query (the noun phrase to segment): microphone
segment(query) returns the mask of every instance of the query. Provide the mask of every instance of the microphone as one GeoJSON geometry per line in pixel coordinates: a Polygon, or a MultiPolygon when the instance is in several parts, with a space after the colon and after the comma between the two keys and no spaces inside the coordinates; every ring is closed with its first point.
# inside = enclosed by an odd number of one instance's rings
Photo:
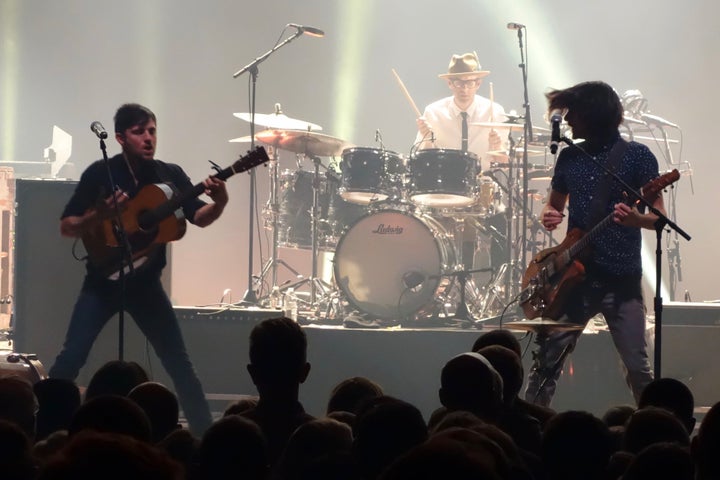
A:
{"type": "Polygon", "coordinates": [[[93,121],[95,122],[92,122],[90,127],[92,132],[94,132],[99,139],[105,139],[109,136],[108,135],[105,129],[102,124],[98,121],[93,121]]]}
{"type": "Polygon", "coordinates": [[[290,23],[286,26],[291,27],[296,29],[301,33],[316,37],[324,37],[325,34],[323,30],[310,26],[306,26],[293,23],[290,23]]]}
{"type": "Polygon", "coordinates": [[[676,128],[679,129],[679,126],[660,117],[650,114],[645,113],[641,113],[640,118],[644,121],[649,124],[654,124],[658,126],[664,126],[672,128],[676,128]]]}
{"type": "Polygon", "coordinates": [[[511,22],[507,24],[507,28],[511,30],[517,30],[525,28],[525,25],[513,22],[511,22]]]}
{"type": "Polygon", "coordinates": [[[404,274],[402,278],[403,283],[406,289],[412,289],[422,284],[426,279],[425,274],[415,271],[411,271],[404,274]]]}
{"type": "Polygon", "coordinates": [[[551,112],[551,121],[552,127],[550,148],[551,154],[555,155],[557,152],[559,144],[561,140],[560,131],[560,124],[562,121],[562,115],[560,109],[556,109],[551,112]]]}

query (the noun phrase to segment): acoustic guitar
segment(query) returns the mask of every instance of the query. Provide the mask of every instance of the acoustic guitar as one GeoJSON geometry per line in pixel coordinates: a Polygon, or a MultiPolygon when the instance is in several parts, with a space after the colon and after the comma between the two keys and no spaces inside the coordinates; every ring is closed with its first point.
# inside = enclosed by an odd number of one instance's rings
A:
{"type": "MultiPolygon", "coordinates": [[[[527,319],[540,317],[556,320],[561,317],[568,297],[575,287],[585,279],[585,267],[578,258],[601,231],[613,223],[612,212],[586,234],[582,229],[574,228],[570,230],[563,241],[557,246],[542,250],[531,260],[522,280],[522,289],[520,295],[520,305],[527,319]]],[[[677,181],[680,175],[677,168],[649,182],[640,190],[644,200],[651,203],[664,188],[677,181]]],[[[633,203],[638,204],[639,199],[633,203]]]]}
{"type": "MultiPolygon", "coordinates": [[[[121,221],[126,233],[131,259],[124,258],[123,249],[119,237],[116,217],[105,219],[98,226],[81,237],[88,255],[88,261],[110,280],[118,280],[121,269],[129,273],[131,261],[134,269],[141,268],[152,256],[160,245],[182,238],[186,231],[186,222],[181,207],[184,202],[201,194],[206,190],[202,182],[183,192],[176,192],[172,184],[158,183],[143,186],[136,195],[126,203],[126,207],[121,213],[121,221]]],[[[270,160],[263,146],[259,146],[223,170],[212,176],[223,181],[234,175],[251,169],[270,160]]]]}

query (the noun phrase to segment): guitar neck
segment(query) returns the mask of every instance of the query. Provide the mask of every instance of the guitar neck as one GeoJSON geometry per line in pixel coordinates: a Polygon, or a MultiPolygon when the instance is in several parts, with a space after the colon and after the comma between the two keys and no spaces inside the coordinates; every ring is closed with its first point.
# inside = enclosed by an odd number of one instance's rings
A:
{"type": "MultiPolygon", "coordinates": [[[[666,173],[647,183],[642,188],[642,197],[644,201],[649,202],[654,198],[666,187],[670,185],[679,179],[679,173],[676,168],[670,172],[666,173]]],[[[612,223],[614,214],[610,213],[578,241],[568,248],[568,255],[569,259],[573,258],[589,245],[590,242],[595,239],[602,230],[612,223]]],[[[641,201],[637,200],[633,203],[638,203],[641,201]]],[[[625,202],[629,205],[632,203],[625,202]]]]}
{"type": "MultiPolygon", "coordinates": [[[[190,199],[197,197],[205,191],[205,185],[201,182],[186,190],[175,195],[166,202],[153,210],[146,213],[149,217],[162,219],[170,215],[181,207],[183,203],[190,199]]],[[[212,177],[225,181],[236,173],[231,165],[212,177]]]]}
{"type": "Polygon", "coordinates": [[[613,219],[613,214],[609,214],[578,241],[568,249],[568,254],[570,258],[574,258],[588,246],[599,234],[599,233],[611,223],[613,219]]]}
{"type": "MultiPolygon", "coordinates": [[[[182,192],[178,192],[164,203],[139,215],[138,221],[143,229],[150,228],[161,220],[171,215],[182,206],[183,203],[192,198],[197,197],[205,191],[205,185],[201,182],[182,192]]],[[[258,146],[252,151],[228,167],[222,170],[211,177],[224,181],[234,175],[249,170],[270,160],[263,146],[258,146]]]]}

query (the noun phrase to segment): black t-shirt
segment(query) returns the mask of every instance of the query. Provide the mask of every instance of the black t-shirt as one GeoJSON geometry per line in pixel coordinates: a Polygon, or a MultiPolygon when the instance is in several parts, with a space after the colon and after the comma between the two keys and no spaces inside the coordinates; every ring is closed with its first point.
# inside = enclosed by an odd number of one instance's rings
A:
{"type": "MultiPolygon", "coordinates": [[[[74,192],[64,209],[61,218],[72,216],[82,216],[88,210],[95,207],[99,201],[109,196],[113,189],[118,188],[127,193],[131,199],[145,186],[158,183],[169,184],[180,193],[194,187],[190,179],[178,165],[163,162],[159,160],[142,161],[135,172],[138,182],[137,186],[122,154],[118,154],[109,159],[109,167],[115,184],[111,189],[107,166],[103,160],[95,161],[84,171],[74,192]]],[[[160,246],[138,273],[137,277],[159,276],[166,263],[166,249],[164,244],[160,246]]],[[[196,211],[207,203],[193,196],[182,204],[182,210],[186,219],[193,222],[196,211]]],[[[87,281],[102,281],[107,277],[88,261],[87,264],[87,281]]]]}

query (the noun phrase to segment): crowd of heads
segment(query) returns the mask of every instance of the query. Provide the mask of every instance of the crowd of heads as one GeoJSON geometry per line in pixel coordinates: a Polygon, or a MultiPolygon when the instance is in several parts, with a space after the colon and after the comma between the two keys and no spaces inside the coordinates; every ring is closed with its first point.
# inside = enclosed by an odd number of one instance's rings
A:
{"type": "Polygon", "coordinates": [[[714,405],[696,425],[692,392],[682,381],[669,378],[656,379],[644,391],[637,405],[615,405],[600,417],[585,411],[555,411],[523,401],[520,395],[524,375],[518,341],[512,333],[501,329],[482,334],[469,351],[450,357],[437,375],[440,380],[436,410],[426,419],[411,399],[391,396],[393,385],[382,385],[362,376],[343,379],[328,394],[326,411],[316,417],[305,411],[298,397],[301,386],[310,373],[305,332],[297,323],[284,317],[261,322],[251,331],[248,370],[258,392],[249,392],[230,404],[200,437],[182,424],[176,395],[164,385],[151,381],[141,366],[133,362],[113,361],[100,368],[83,391],[71,381],[49,378],[34,383],[12,375],[0,376],[0,470],[4,478],[21,480],[78,478],[303,480],[308,479],[390,480],[419,479],[559,480],[700,480],[720,478],[720,403],[714,405]]]}

